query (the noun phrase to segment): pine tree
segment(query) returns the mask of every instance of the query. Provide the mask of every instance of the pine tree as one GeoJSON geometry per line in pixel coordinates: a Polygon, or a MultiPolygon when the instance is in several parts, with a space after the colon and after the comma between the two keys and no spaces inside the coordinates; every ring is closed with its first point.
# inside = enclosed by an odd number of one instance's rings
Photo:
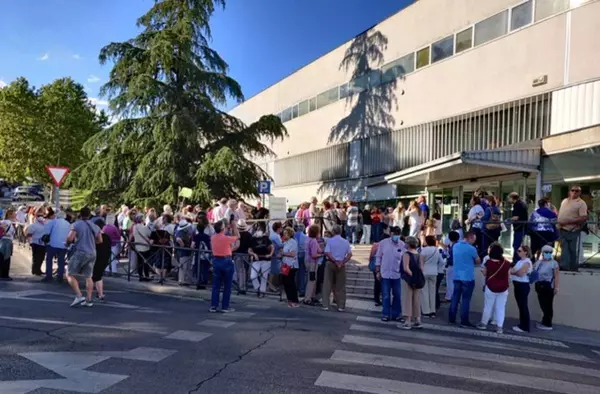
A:
{"type": "Polygon", "coordinates": [[[142,31],[137,37],[125,42],[109,44],[102,49],[99,57],[101,64],[114,63],[108,82],[102,88],[102,94],[110,98],[110,108],[118,121],[86,142],[83,149],[89,161],[75,171],[76,186],[90,190],[92,199],[112,197],[113,202],[126,201],[142,204],[175,203],[179,186],[194,189],[194,200],[206,201],[223,196],[246,196],[255,194],[257,181],[266,177],[264,171],[250,160],[272,154],[265,142],[286,138],[287,132],[278,117],[266,114],[250,126],[221,110],[228,98],[241,102],[243,97],[240,85],[227,75],[228,65],[209,45],[211,34],[209,20],[216,6],[224,6],[224,0],[157,0],[150,10],[136,22],[142,31]]]}

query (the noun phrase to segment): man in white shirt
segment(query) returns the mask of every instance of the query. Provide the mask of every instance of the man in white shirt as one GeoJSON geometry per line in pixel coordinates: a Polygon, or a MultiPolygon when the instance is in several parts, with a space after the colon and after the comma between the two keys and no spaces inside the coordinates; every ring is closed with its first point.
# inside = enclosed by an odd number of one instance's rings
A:
{"type": "Polygon", "coordinates": [[[350,202],[347,211],[347,226],[346,237],[351,239],[352,245],[356,245],[357,241],[357,230],[359,223],[359,211],[353,202],[350,202]]]}
{"type": "Polygon", "coordinates": [[[352,252],[348,241],[341,237],[341,226],[335,225],[332,232],[334,236],[328,240],[325,249],[325,254],[329,260],[326,264],[322,298],[323,306],[323,310],[329,310],[330,294],[334,282],[335,284],[335,296],[339,312],[345,311],[346,297],[346,277],[345,264],[352,258],[352,252]]]}
{"type": "Polygon", "coordinates": [[[213,210],[213,221],[214,223],[218,222],[222,220],[226,217],[226,212],[228,208],[227,204],[228,200],[228,199],[224,197],[225,198],[221,198],[219,202],[219,206],[213,210]]]}

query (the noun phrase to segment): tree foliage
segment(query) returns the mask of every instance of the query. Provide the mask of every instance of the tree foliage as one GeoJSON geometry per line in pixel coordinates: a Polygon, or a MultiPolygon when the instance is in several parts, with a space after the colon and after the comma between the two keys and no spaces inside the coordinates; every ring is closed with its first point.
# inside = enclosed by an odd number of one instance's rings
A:
{"type": "Polygon", "coordinates": [[[280,120],[272,115],[265,115],[249,126],[220,109],[230,97],[239,102],[244,99],[238,83],[227,75],[228,65],[209,45],[211,35],[209,20],[216,6],[224,6],[224,0],[157,0],[150,10],[137,20],[141,33],[129,41],[109,44],[102,49],[99,58],[101,63],[113,63],[109,79],[101,90],[110,100],[110,107],[119,121],[88,140],[83,148],[89,160],[76,170],[77,187],[92,190],[92,197],[109,192],[114,200],[142,203],[147,200],[176,203],[178,187],[193,188],[196,200],[208,201],[216,196],[243,196],[256,194],[256,182],[267,175],[250,159],[272,154],[271,150],[262,141],[284,138],[287,133],[280,120]]]}
{"type": "Polygon", "coordinates": [[[19,78],[0,90],[0,176],[12,181],[22,181],[28,177],[40,181],[50,181],[43,166],[48,165],[61,165],[74,168],[82,164],[84,159],[81,149],[82,144],[101,129],[107,123],[107,116],[103,113],[98,114],[94,106],[89,101],[83,87],[69,78],[59,79],[38,89],[30,85],[26,78],[19,78]]]}

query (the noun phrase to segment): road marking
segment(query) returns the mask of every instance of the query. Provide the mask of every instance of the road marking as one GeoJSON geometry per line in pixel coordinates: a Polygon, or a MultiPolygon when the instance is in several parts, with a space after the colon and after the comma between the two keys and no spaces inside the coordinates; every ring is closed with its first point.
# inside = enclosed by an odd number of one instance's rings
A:
{"type": "MultiPolygon", "coordinates": [[[[568,346],[561,342],[557,341],[533,337],[505,334],[499,334],[494,332],[471,329],[465,329],[458,327],[438,325],[423,323],[424,328],[437,331],[450,332],[467,335],[500,339],[509,339],[515,341],[540,344],[564,348],[568,348],[568,346]]],[[[388,323],[384,322],[379,318],[364,316],[357,316],[357,321],[390,325],[388,323]]]]}
{"type": "Polygon", "coordinates": [[[219,320],[218,320],[207,319],[197,324],[200,325],[210,327],[224,328],[228,328],[236,324],[235,322],[231,322],[219,320]]]}
{"type": "Polygon", "coordinates": [[[600,351],[596,350],[593,350],[591,351],[598,355],[600,355],[600,351]]]}
{"type": "Polygon", "coordinates": [[[207,338],[213,334],[209,333],[196,331],[178,330],[164,337],[166,339],[180,340],[184,341],[195,342],[200,342],[207,338]]]}
{"type": "Polygon", "coordinates": [[[234,318],[232,319],[239,318],[249,318],[257,314],[253,312],[241,312],[233,311],[235,312],[225,313],[220,313],[215,316],[227,318],[234,318]]]}
{"type": "Polygon", "coordinates": [[[532,368],[558,371],[596,377],[600,374],[600,370],[536,360],[504,355],[473,351],[416,344],[349,335],[345,335],[341,342],[367,346],[371,346],[392,349],[411,351],[433,355],[447,356],[451,354],[455,358],[462,358],[492,362],[502,363],[510,365],[518,365],[532,368]]]}
{"type": "Polygon", "coordinates": [[[584,394],[598,394],[598,387],[542,377],[530,376],[498,371],[488,368],[480,368],[434,362],[373,354],[336,350],[331,358],[332,360],[402,369],[430,373],[504,385],[509,385],[569,394],[573,393],[584,394]]]}
{"type": "Polygon", "coordinates": [[[474,394],[474,392],[435,386],[370,377],[323,371],[320,375],[315,383],[316,386],[341,389],[341,390],[356,391],[377,394],[474,394]]]}
{"type": "Polygon", "coordinates": [[[248,304],[244,306],[246,308],[264,310],[269,309],[273,306],[269,305],[263,304],[258,304],[252,303],[254,304],[248,304]]]}
{"type": "Polygon", "coordinates": [[[412,331],[404,331],[397,328],[392,328],[376,327],[357,324],[352,324],[349,330],[391,335],[404,338],[412,338],[442,342],[458,345],[466,344],[475,346],[506,350],[510,350],[527,353],[585,362],[596,363],[584,355],[537,348],[516,344],[493,342],[476,339],[451,337],[412,331]]]}
{"type": "Polygon", "coordinates": [[[139,326],[133,326],[131,322],[129,327],[121,325],[106,325],[82,323],[55,320],[14,317],[8,316],[0,316],[0,319],[19,322],[34,323],[56,325],[60,325],[74,327],[97,328],[112,330],[118,330],[139,332],[163,335],[168,335],[167,331],[160,330],[139,326]]]}
{"type": "Polygon", "coordinates": [[[120,382],[129,376],[125,375],[93,372],[85,369],[114,357],[149,362],[158,362],[175,353],[176,351],[164,349],[146,348],[138,348],[128,351],[72,352],[49,352],[23,353],[19,355],[56,373],[64,378],[60,379],[25,380],[17,381],[0,381],[0,393],[7,394],[24,394],[42,388],[53,389],[63,391],[72,391],[84,393],[98,393],[120,382]]]}

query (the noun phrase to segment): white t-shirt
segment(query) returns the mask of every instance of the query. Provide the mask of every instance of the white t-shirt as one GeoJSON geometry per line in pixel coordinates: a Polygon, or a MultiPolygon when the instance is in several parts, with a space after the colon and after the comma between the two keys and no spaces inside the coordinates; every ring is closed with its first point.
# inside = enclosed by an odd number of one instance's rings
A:
{"type": "Polygon", "coordinates": [[[429,276],[434,276],[438,274],[438,266],[440,262],[441,257],[437,248],[433,246],[427,246],[422,248],[420,254],[423,258],[424,264],[423,274],[429,276]]]}
{"type": "Polygon", "coordinates": [[[468,218],[470,223],[471,223],[473,228],[479,228],[479,229],[483,228],[483,223],[482,225],[481,219],[484,215],[485,213],[481,205],[474,205],[470,210],[468,214],[468,218]]]}
{"type": "Polygon", "coordinates": [[[525,264],[529,264],[526,275],[522,276],[522,277],[515,275],[511,275],[511,280],[514,281],[526,283],[529,283],[529,279],[528,275],[532,272],[532,263],[530,259],[529,258],[525,258],[518,261],[516,265],[514,266],[513,270],[516,271],[520,270],[525,264]]]}

